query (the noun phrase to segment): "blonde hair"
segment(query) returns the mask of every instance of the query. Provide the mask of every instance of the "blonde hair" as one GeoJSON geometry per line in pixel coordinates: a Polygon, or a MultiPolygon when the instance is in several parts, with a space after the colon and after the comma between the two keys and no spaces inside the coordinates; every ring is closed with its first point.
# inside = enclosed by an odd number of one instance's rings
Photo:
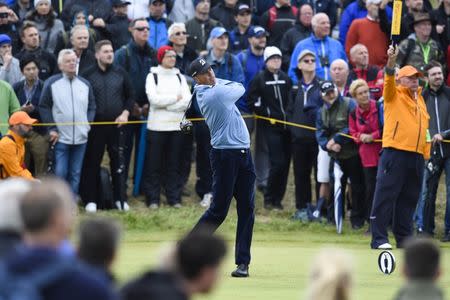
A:
{"type": "Polygon", "coordinates": [[[348,300],[350,297],[350,290],[352,282],[352,274],[353,269],[350,256],[347,252],[337,249],[323,249],[316,257],[310,272],[309,287],[306,300],[348,300]]]}
{"type": "Polygon", "coordinates": [[[366,81],[362,79],[355,79],[351,84],[349,88],[349,92],[352,97],[355,98],[356,96],[356,92],[358,88],[365,86],[363,87],[368,87],[368,85],[366,81]]]}

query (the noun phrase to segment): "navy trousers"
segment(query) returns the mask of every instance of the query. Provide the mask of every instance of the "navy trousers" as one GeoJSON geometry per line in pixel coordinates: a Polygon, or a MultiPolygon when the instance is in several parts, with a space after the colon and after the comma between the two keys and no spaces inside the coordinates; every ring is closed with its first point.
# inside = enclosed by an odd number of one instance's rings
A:
{"type": "Polygon", "coordinates": [[[372,238],[371,247],[376,248],[382,244],[388,242],[388,233],[387,228],[392,218],[392,229],[397,243],[397,247],[402,247],[404,240],[412,234],[413,230],[413,218],[417,203],[420,195],[421,185],[423,179],[424,159],[422,155],[417,153],[398,150],[390,148],[385,148],[382,153],[377,173],[377,180],[371,216],[371,222],[372,238]]]}
{"type": "Polygon", "coordinates": [[[251,259],[250,250],[252,238],[254,221],[255,172],[251,154],[249,149],[215,149],[213,148],[210,153],[210,157],[213,176],[213,182],[212,186],[213,194],[213,200],[209,208],[200,219],[192,231],[205,227],[213,232],[222,224],[226,217],[233,197],[236,199],[237,213],[238,217],[235,247],[235,261],[237,265],[242,264],[248,265],[251,259]]]}

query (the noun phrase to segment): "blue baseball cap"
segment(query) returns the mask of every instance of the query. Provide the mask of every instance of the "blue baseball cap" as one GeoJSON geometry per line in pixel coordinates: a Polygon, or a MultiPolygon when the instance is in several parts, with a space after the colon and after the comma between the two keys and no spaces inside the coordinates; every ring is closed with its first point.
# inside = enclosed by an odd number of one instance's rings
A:
{"type": "Polygon", "coordinates": [[[259,37],[266,36],[267,34],[266,30],[263,27],[259,26],[251,26],[248,32],[248,37],[259,37]]]}
{"type": "Polygon", "coordinates": [[[6,44],[11,44],[12,42],[11,38],[6,34],[0,34],[0,46],[6,44]]]}
{"type": "Polygon", "coordinates": [[[227,30],[223,27],[214,27],[210,33],[209,38],[210,39],[212,39],[220,37],[225,34],[229,35],[228,34],[227,30]]]}

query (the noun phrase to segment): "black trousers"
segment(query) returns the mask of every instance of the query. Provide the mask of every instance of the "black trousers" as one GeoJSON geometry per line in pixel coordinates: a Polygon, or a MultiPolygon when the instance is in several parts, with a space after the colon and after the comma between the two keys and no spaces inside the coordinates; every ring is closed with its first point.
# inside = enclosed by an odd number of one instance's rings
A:
{"type": "Polygon", "coordinates": [[[192,161],[193,145],[193,135],[192,133],[190,134],[183,134],[182,150],[181,157],[181,174],[182,186],[184,187],[188,181],[191,170],[192,161]]]}
{"type": "Polygon", "coordinates": [[[238,219],[237,223],[235,247],[235,262],[237,265],[242,264],[249,264],[251,259],[251,255],[250,251],[252,239],[254,220],[255,172],[252,157],[249,149],[212,149],[210,156],[213,170],[213,199],[209,208],[202,216],[192,231],[198,230],[207,225],[207,229],[214,232],[223,222],[227,215],[233,196],[236,200],[236,206],[238,219]]]}
{"type": "Polygon", "coordinates": [[[269,125],[263,129],[263,134],[265,134],[268,146],[269,154],[269,162],[270,166],[269,173],[269,177],[267,183],[267,187],[264,196],[264,202],[267,204],[280,205],[285,193],[286,189],[290,163],[291,153],[291,142],[289,130],[277,125],[273,126],[269,125]]]}
{"type": "Polygon", "coordinates": [[[210,133],[205,121],[199,122],[194,122],[194,135],[196,143],[196,169],[197,179],[195,187],[196,192],[201,199],[204,195],[204,194],[212,192],[212,172],[211,165],[209,157],[212,148],[210,142],[210,133]]]}
{"type": "Polygon", "coordinates": [[[147,204],[160,204],[160,198],[161,186],[164,186],[166,197],[169,205],[173,205],[181,202],[182,181],[181,172],[181,164],[183,140],[184,137],[182,131],[155,131],[149,130],[147,133],[147,148],[143,176],[143,191],[145,195],[147,204]]]}
{"type": "Polygon", "coordinates": [[[126,176],[117,173],[119,166],[119,130],[123,130],[123,128],[119,129],[116,125],[103,125],[101,126],[93,126],[89,133],[87,146],[83,163],[83,166],[80,181],[80,194],[84,203],[95,202],[99,199],[99,176],[101,164],[106,146],[110,160],[110,170],[112,181],[114,200],[118,201],[122,200],[126,201],[127,199],[125,184],[126,176]]]}
{"type": "Polygon", "coordinates": [[[364,174],[365,188],[365,201],[366,207],[365,218],[369,223],[370,221],[370,215],[372,208],[373,201],[375,190],[376,185],[377,167],[364,167],[363,170],[364,174]]]}
{"type": "MultiPolygon", "coordinates": [[[[125,146],[126,144],[125,152],[125,156],[126,164],[125,162],[127,178],[128,180],[128,174],[129,174],[131,158],[134,146],[135,151],[134,156],[133,173],[133,179],[135,174],[138,152],[140,139],[142,124],[131,124],[124,126],[125,140],[125,146]]],[[[138,119],[130,118],[130,121],[135,121],[138,119]]]]}
{"type": "Polygon", "coordinates": [[[351,183],[351,211],[350,220],[352,225],[357,226],[363,226],[366,214],[365,195],[364,176],[363,169],[359,155],[356,155],[352,157],[347,159],[342,159],[336,160],[340,167],[343,173],[341,184],[343,188],[347,182],[347,178],[349,178],[351,183]]]}
{"type": "Polygon", "coordinates": [[[311,173],[314,167],[314,177],[316,180],[316,198],[318,198],[319,185],[317,181],[317,166],[318,146],[316,140],[306,140],[302,141],[297,141],[292,144],[292,150],[295,184],[295,191],[296,209],[306,209],[307,203],[311,203],[312,199],[311,173]]]}
{"type": "Polygon", "coordinates": [[[382,152],[377,173],[377,180],[372,210],[370,219],[371,223],[372,238],[371,247],[376,248],[381,245],[388,242],[388,234],[387,227],[392,219],[392,228],[398,247],[402,247],[405,239],[413,234],[413,219],[420,193],[423,178],[424,162],[423,155],[413,152],[409,152],[386,147],[382,152]]]}

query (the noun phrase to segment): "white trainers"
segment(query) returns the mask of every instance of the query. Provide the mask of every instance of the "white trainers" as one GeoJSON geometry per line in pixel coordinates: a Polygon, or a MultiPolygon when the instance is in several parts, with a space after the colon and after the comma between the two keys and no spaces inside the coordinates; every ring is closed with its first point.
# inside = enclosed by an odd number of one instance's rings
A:
{"type": "Polygon", "coordinates": [[[377,249],[384,250],[392,250],[392,248],[393,248],[391,244],[388,243],[384,243],[377,247],[377,249]]]}
{"type": "Polygon", "coordinates": [[[86,212],[91,213],[95,213],[97,210],[97,204],[93,202],[89,202],[85,207],[86,212]]]}
{"type": "MultiPolygon", "coordinates": [[[[124,200],[123,207],[123,211],[129,211],[130,209],[130,208],[127,202],[125,201],[124,200]]],[[[120,201],[116,201],[115,203],[116,207],[118,210],[122,210],[121,204],[120,201]]]]}
{"type": "Polygon", "coordinates": [[[212,193],[207,193],[205,194],[204,194],[203,198],[200,202],[200,205],[205,208],[208,208],[210,205],[212,201],[213,196],[212,193]]]}
{"type": "Polygon", "coordinates": [[[159,208],[159,205],[157,203],[153,203],[149,205],[149,207],[151,210],[155,210],[159,208]]]}

